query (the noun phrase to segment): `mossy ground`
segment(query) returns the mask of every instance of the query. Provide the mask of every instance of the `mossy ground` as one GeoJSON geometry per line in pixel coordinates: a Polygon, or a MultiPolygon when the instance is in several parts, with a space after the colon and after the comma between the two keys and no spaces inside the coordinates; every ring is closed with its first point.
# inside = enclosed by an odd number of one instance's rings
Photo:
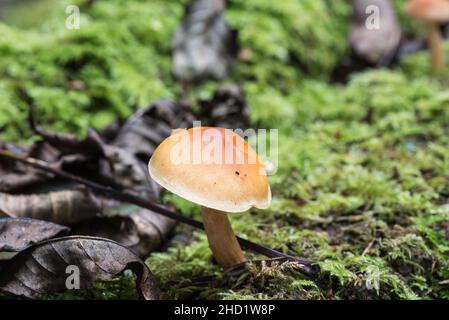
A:
{"type": "MultiPolygon", "coordinates": [[[[252,52],[252,60],[237,65],[229,79],[244,86],[252,111],[253,127],[279,130],[279,170],[270,178],[274,197],[271,208],[232,216],[233,226],[239,235],[282,251],[316,261],[324,272],[318,281],[312,281],[295,272],[291,266],[252,267],[237,277],[223,277],[222,272],[212,261],[205,236],[186,227],[178,226],[176,239],[167,251],[152,254],[147,261],[159,281],[165,298],[245,299],[250,298],[299,299],[449,299],[449,90],[449,69],[439,76],[432,75],[426,52],[408,58],[393,70],[367,71],[353,76],[347,85],[329,84],[328,77],[335,65],[347,52],[346,37],[350,8],[344,1],[322,0],[287,1],[255,0],[231,0],[227,16],[232,25],[239,28],[241,45],[252,52]],[[218,286],[198,282],[198,278],[211,275],[221,279],[218,286]]],[[[115,118],[128,116],[133,110],[161,97],[174,98],[180,90],[170,73],[170,41],[172,33],[182,14],[185,1],[98,0],[92,9],[81,7],[83,13],[82,26],[79,30],[64,30],[64,0],[54,5],[49,19],[35,27],[0,24],[0,118],[1,138],[22,141],[33,140],[24,120],[30,99],[37,106],[41,121],[57,130],[83,133],[88,125],[100,128],[115,118]],[[66,84],[74,80],[81,80],[86,88],[78,92],[66,84]]],[[[130,297],[121,284],[109,287],[100,285],[88,297],[107,298],[130,297]]],[[[198,208],[167,194],[163,200],[173,202],[186,214],[198,218],[198,208]]],[[[209,97],[217,83],[206,83],[192,92],[192,98],[209,97]]],[[[401,14],[401,19],[409,34],[418,31],[419,25],[411,24],[401,14]]],[[[404,1],[395,1],[399,9],[404,1]]]]}

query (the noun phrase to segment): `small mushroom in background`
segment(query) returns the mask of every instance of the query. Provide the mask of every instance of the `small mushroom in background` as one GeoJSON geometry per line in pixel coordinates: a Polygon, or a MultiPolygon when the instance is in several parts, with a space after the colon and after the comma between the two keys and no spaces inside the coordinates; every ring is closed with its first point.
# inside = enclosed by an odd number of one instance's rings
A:
{"type": "Polygon", "coordinates": [[[436,72],[442,72],[445,64],[444,59],[443,38],[439,26],[442,23],[449,21],[449,0],[411,0],[407,3],[406,10],[407,14],[413,18],[422,21],[426,23],[428,44],[431,52],[431,58],[433,67],[436,72]]]}
{"type": "Polygon", "coordinates": [[[393,61],[401,41],[401,30],[395,10],[389,0],[353,0],[352,5],[353,9],[351,30],[349,38],[350,45],[355,55],[367,62],[378,67],[388,67],[393,61]],[[374,19],[379,19],[374,27],[369,24],[370,15],[374,19]]]}
{"type": "Polygon", "coordinates": [[[173,72],[177,79],[181,80],[185,85],[189,82],[211,78],[220,80],[225,78],[232,64],[238,56],[237,31],[231,28],[225,20],[224,13],[226,6],[226,0],[194,0],[187,6],[184,19],[176,31],[173,43],[173,72]]]}
{"type": "Polygon", "coordinates": [[[196,127],[189,129],[180,129],[176,130],[158,146],[149,162],[149,171],[152,178],[163,187],[176,194],[202,207],[202,219],[212,252],[219,265],[226,269],[246,261],[245,257],[235,236],[227,214],[235,212],[243,212],[253,207],[261,209],[267,208],[271,201],[271,193],[263,163],[255,151],[239,136],[230,130],[216,127],[196,127]]]}

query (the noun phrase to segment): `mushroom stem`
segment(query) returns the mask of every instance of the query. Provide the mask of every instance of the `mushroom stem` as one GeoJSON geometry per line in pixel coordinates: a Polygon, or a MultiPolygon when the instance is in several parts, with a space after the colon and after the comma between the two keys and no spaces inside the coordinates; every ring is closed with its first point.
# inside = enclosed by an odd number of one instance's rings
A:
{"type": "Polygon", "coordinates": [[[245,257],[234,233],[227,214],[221,211],[205,207],[202,207],[202,218],[206,234],[207,234],[209,245],[215,258],[221,267],[227,269],[233,266],[246,261],[245,257]]]}
{"type": "Polygon", "coordinates": [[[432,62],[433,67],[435,71],[439,73],[443,71],[444,67],[444,59],[443,40],[437,23],[432,22],[428,22],[427,24],[428,44],[430,49],[432,62]]]}

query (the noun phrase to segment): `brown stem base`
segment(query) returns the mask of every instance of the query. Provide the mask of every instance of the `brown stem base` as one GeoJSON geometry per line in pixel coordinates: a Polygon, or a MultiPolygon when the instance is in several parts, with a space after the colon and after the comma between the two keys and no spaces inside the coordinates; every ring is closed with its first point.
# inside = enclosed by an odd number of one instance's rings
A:
{"type": "Polygon", "coordinates": [[[208,239],[210,247],[215,258],[221,267],[227,269],[238,264],[245,262],[246,260],[239,244],[235,236],[227,214],[220,211],[204,207],[202,207],[202,218],[204,226],[208,239]]]}
{"type": "Polygon", "coordinates": [[[443,40],[437,23],[428,23],[427,26],[428,40],[428,44],[430,49],[432,65],[435,72],[440,73],[444,70],[445,63],[444,58],[443,40]]]}

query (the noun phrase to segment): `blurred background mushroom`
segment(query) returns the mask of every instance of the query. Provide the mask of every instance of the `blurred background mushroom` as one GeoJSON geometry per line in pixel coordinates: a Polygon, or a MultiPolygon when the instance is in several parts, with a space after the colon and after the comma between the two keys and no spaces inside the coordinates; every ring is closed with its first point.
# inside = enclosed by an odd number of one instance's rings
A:
{"type": "Polygon", "coordinates": [[[233,62],[238,55],[237,30],[232,29],[225,20],[224,13],[226,6],[226,0],[194,0],[187,6],[184,18],[176,31],[173,43],[173,72],[176,78],[181,81],[185,90],[190,82],[195,82],[206,79],[221,79],[225,78],[233,62]]]}
{"type": "Polygon", "coordinates": [[[445,0],[410,0],[407,4],[406,11],[408,15],[417,20],[423,21],[426,25],[426,31],[428,44],[430,51],[432,64],[435,72],[441,72],[444,68],[445,60],[444,62],[443,36],[439,25],[448,21],[449,21],[449,1],[445,0]]]}

